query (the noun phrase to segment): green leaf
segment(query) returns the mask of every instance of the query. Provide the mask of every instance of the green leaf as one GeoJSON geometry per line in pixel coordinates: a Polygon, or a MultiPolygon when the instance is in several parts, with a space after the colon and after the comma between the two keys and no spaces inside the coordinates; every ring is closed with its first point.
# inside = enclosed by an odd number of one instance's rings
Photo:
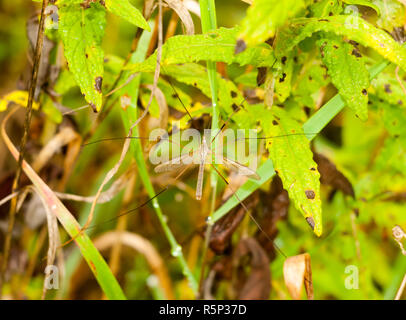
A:
{"type": "Polygon", "coordinates": [[[309,9],[312,12],[312,16],[317,17],[322,17],[336,15],[340,14],[343,10],[342,5],[339,0],[322,0],[311,5],[309,9]]]}
{"type": "Polygon", "coordinates": [[[373,90],[372,91],[381,99],[391,104],[395,105],[406,106],[406,97],[398,81],[394,78],[392,74],[382,73],[375,79],[371,82],[373,90]]]}
{"type": "Polygon", "coordinates": [[[359,118],[364,121],[368,118],[368,89],[370,84],[369,75],[364,63],[359,54],[353,46],[335,37],[321,38],[317,43],[320,47],[322,59],[328,69],[328,73],[332,79],[332,82],[350,109],[352,109],[359,118]]]}
{"type": "Polygon", "coordinates": [[[292,50],[289,54],[282,58],[281,67],[277,74],[275,81],[275,94],[279,102],[282,103],[288,98],[291,93],[292,85],[292,81],[294,62],[294,56],[296,52],[292,50]]]}
{"type": "Polygon", "coordinates": [[[42,106],[42,111],[53,121],[58,124],[62,122],[63,118],[61,111],[54,105],[54,103],[49,96],[46,96],[44,99],[42,106]]]}
{"type": "MultiPolygon", "coordinates": [[[[219,220],[233,208],[259,188],[271,178],[275,173],[272,160],[268,159],[258,168],[257,172],[261,179],[259,180],[249,180],[240,187],[236,192],[237,197],[232,197],[218,209],[216,211],[213,215],[213,223],[219,220]]],[[[303,126],[303,130],[308,140],[314,139],[321,130],[344,108],[345,104],[341,97],[338,94],[331,99],[309,119],[307,121],[303,126]]],[[[384,61],[375,65],[369,69],[370,78],[374,78],[388,66],[388,61],[384,61]]]]}
{"type": "MultiPolygon", "coordinates": [[[[271,66],[275,60],[272,48],[266,44],[253,48],[247,49],[242,54],[234,55],[234,48],[236,43],[237,29],[221,28],[203,35],[191,35],[193,36],[184,35],[174,36],[168,39],[162,47],[161,65],[166,66],[174,64],[203,61],[207,61],[224,62],[228,64],[235,63],[242,65],[267,66],[271,66]]],[[[133,72],[154,72],[156,64],[156,52],[143,62],[136,64],[128,65],[127,68],[133,72]]]]}
{"type": "Polygon", "coordinates": [[[70,89],[74,88],[77,84],[73,75],[70,71],[66,70],[62,70],[59,75],[54,87],[54,91],[61,95],[61,96],[67,93],[70,89]]]}
{"type": "Polygon", "coordinates": [[[103,76],[103,62],[104,54],[101,48],[101,44],[105,28],[105,10],[103,6],[98,3],[91,3],[89,8],[84,8],[77,4],[67,5],[62,5],[59,10],[59,33],[64,45],[64,53],[69,65],[69,69],[73,74],[75,79],[84,95],[87,102],[99,112],[102,104],[102,91],[101,91],[103,76]]]}
{"type": "Polygon", "coordinates": [[[382,113],[382,117],[383,123],[386,129],[393,138],[399,138],[406,139],[406,110],[397,106],[392,105],[385,103],[380,103],[379,106],[380,110],[382,113]]]}
{"type": "Polygon", "coordinates": [[[256,70],[251,71],[253,72],[244,73],[241,75],[235,78],[234,81],[237,84],[241,84],[247,87],[256,88],[257,86],[257,79],[258,71],[256,70]]]}
{"type": "MultiPolygon", "coordinates": [[[[209,81],[207,74],[206,68],[197,64],[190,63],[190,64],[168,66],[161,69],[162,73],[170,76],[174,78],[178,81],[195,87],[202,91],[207,97],[211,97],[211,91],[209,81]]],[[[218,73],[218,81],[219,89],[218,93],[219,105],[222,111],[227,115],[233,112],[233,106],[238,106],[244,102],[244,98],[236,86],[232,81],[222,78],[218,73]]]]}
{"type": "MultiPolygon", "coordinates": [[[[176,96],[174,90],[169,82],[160,77],[158,81],[158,86],[164,94],[168,105],[172,107],[181,112],[185,112],[184,107],[183,109],[182,103],[187,107],[192,104],[192,98],[181,89],[172,84],[176,89],[176,96]]],[[[149,73],[143,73],[141,79],[141,84],[153,84],[153,74],[149,73]]]]}
{"type": "Polygon", "coordinates": [[[267,112],[260,119],[266,137],[278,137],[273,139],[268,140],[266,145],[273,163],[276,172],[280,177],[283,183],[284,189],[287,190],[297,209],[301,212],[313,229],[316,235],[320,236],[322,233],[322,220],[320,190],[320,175],[317,169],[317,164],[314,162],[309,141],[304,134],[300,124],[294,120],[281,108],[273,106],[272,112],[267,112]]]}
{"type": "Polygon", "coordinates": [[[377,28],[367,22],[361,18],[354,16],[341,16],[326,17],[322,19],[312,18],[303,18],[295,19],[288,27],[283,29],[276,44],[275,53],[276,57],[281,57],[291,50],[295,46],[303,40],[315,33],[321,31],[331,32],[341,36],[345,36],[367,47],[371,47],[388,60],[398,65],[404,70],[406,70],[406,48],[397,42],[388,34],[384,31],[377,28]]]}
{"type": "Polygon", "coordinates": [[[282,1],[278,0],[255,0],[252,5],[248,8],[246,17],[242,22],[242,29],[239,35],[239,39],[241,39],[249,46],[255,45],[261,43],[274,36],[277,28],[285,23],[290,18],[294,16],[299,10],[303,9],[305,5],[303,0],[286,0],[282,1]]]}
{"type": "Polygon", "coordinates": [[[304,56],[303,66],[298,75],[296,79],[296,85],[293,91],[294,95],[294,99],[303,106],[306,106],[313,109],[316,105],[316,103],[319,98],[318,96],[321,88],[325,87],[330,81],[327,72],[326,68],[319,59],[311,59],[310,55],[305,55],[302,53],[299,57],[299,59],[303,59],[302,56],[304,56]]]}
{"type": "Polygon", "coordinates": [[[105,5],[108,10],[113,13],[133,24],[145,30],[150,31],[150,27],[140,11],[133,6],[128,0],[105,0],[105,5]]]}
{"type": "Polygon", "coordinates": [[[405,8],[403,4],[398,1],[394,0],[377,0],[373,2],[380,10],[381,14],[376,23],[380,27],[387,30],[387,31],[392,32],[394,28],[401,27],[405,24],[405,8]]]}
{"type": "Polygon", "coordinates": [[[381,11],[379,6],[375,3],[378,1],[374,1],[373,3],[369,0],[343,0],[341,1],[349,5],[357,5],[369,7],[376,11],[378,15],[381,15],[381,11]]]}
{"type": "Polygon", "coordinates": [[[379,155],[376,160],[374,165],[374,169],[378,171],[387,171],[389,168],[399,174],[404,174],[406,171],[406,138],[397,138],[393,139],[391,138],[386,139],[383,147],[379,155]]]}
{"type": "Polygon", "coordinates": [[[268,137],[266,147],[269,152],[270,159],[272,160],[275,172],[279,175],[282,180],[284,188],[287,190],[296,207],[303,215],[311,226],[314,225],[314,233],[319,236],[322,234],[322,220],[320,190],[320,176],[310,148],[310,143],[298,122],[292,119],[286,111],[280,107],[274,106],[269,110],[263,105],[251,105],[245,110],[239,112],[232,118],[242,125],[244,120],[246,127],[253,127],[253,122],[259,121],[260,125],[263,129],[264,137],[268,137]]]}

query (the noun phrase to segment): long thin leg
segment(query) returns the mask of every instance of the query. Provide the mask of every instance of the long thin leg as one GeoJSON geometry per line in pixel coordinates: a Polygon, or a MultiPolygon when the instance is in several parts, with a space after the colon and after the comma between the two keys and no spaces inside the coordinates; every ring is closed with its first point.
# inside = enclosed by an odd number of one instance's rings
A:
{"type": "Polygon", "coordinates": [[[201,200],[202,196],[203,183],[204,171],[205,162],[203,158],[199,166],[198,180],[197,183],[196,194],[196,198],[197,200],[201,200]]]}

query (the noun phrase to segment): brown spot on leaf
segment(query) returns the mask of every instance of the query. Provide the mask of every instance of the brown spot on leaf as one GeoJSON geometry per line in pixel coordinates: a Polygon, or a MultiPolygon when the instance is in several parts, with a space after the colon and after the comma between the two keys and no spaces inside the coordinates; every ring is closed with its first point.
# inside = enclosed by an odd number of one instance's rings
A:
{"type": "Polygon", "coordinates": [[[313,230],[314,230],[315,224],[315,222],[313,218],[311,217],[307,217],[306,220],[309,225],[312,229],[313,230]]]}
{"type": "Polygon", "coordinates": [[[272,123],[274,125],[278,125],[279,123],[275,120],[273,120],[272,123]]]}
{"type": "Polygon", "coordinates": [[[256,80],[257,84],[257,86],[261,86],[265,81],[267,72],[267,68],[265,67],[260,67],[259,69],[258,67],[258,72],[256,80]]]}
{"type": "Polygon", "coordinates": [[[244,40],[240,39],[239,39],[236,44],[234,53],[237,54],[241,53],[242,52],[246,49],[246,44],[244,40]]]}
{"type": "Polygon", "coordinates": [[[362,92],[363,95],[367,95],[368,93],[366,89],[363,89],[362,92]]]}
{"type": "Polygon", "coordinates": [[[351,54],[359,58],[363,57],[362,56],[360,52],[355,48],[353,49],[351,54]]]}
{"type": "Polygon", "coordinates": [[[95,105],[92,103],[90,103],[90,105],[94,113],[97,113],[97,109],[95,105]]]}
{"type": "Polygon", "coordinates": [[[287,73],[283,73],[281,78],[279,79],[279,83],[284,82],[287,75],[285,74],[287,73]]]}
{"type": "Polygon", "coordinates": [[[287,60],[287,57],[285,56],[284,55],[281,59],[282,64],[285,64],[287,60]]]}
{"type": "Polygon", "coordinates": [[[235,91],[231,91],[231,96],[232,98],[236,98],[237,97],[237,93],[235,91]]]}
{"type": "Polygon", "coordinates": [[[96,90],[100,93],[102,92],[102,84],[103,78],[99,76],[100,77],[96,77],[94,86],[96,90]]]}
{"type": "Polygon", "coordinates": [[[391,87],[390,84],[385,84],[384,87],[385,92],[388,93],[392,93],[391,87]]]}
{"type": "Polygon", "coordinates": [[[315,192],[312,190],[306,190],[305,193],[307,198],[310,199],[314,199],[315,197],[315,192]]]}

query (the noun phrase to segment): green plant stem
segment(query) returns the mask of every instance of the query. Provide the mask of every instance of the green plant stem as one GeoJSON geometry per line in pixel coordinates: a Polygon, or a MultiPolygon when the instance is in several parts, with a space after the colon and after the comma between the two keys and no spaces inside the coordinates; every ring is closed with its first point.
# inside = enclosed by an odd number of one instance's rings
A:
{"type": "MultiPolygon", "coordinates": [[[[191,287],[194,292],[197,293],[197,282],[189,268],[184,257],[181,246],[177,242],[167,223],[167,217],[163,215],[162,211],[157,198],[152,199],[152,205],[159,221],[168,240],[171,248],[171,253],[178,261],[184,274],[188,280],[191,287]]],[[[132,140],[132,145],[134,156],[138,166],[138,172],[150,198],[157,196],[150,179],[144,158],[142,148],[141,141],[137,139],[132,140]]],[[[136,107],[135,109],[134,107],[131,113],[124,113],[124,118],[129,117],[125,120],[126,126],[136,121],[137,117],[136,107]]],[[[133,131],[133,136],[139,136],[139,132],[138,127],[135,127],[133,131]]]]}
{"type": "MultiPolygon", "coordinates": [[[[345,104],[339,93],[329,101],[309,119],[306,122],[303,126],[304,133],[305,133],[309,140],[312,140],[345,106],[345,104]]],[[[260,180],[256,181],[250,179],[238,189],[236,193],[239,199],[242,201],[250,195],[262,185],[271,179],[275,173],[272,162],[269,158],[258,168],[257,172],[261,178],[260,180]]],[[[220,219],[236,206],[239,202],[236,197],[231,197],[228,201],[215,211],[210,222],[214,223],[220,219]]],[[[374,78],[388,66],[391,62],[384,60],[370,68],[370,79],[374,78]]]]}
{"type": "MultiPolygon", "coordinates": [[[[152,205],[166,237],[170,245],[172,254],[178,261],[182,269],[183,274],[188,280],[191,287],[195,294],[197,294],[197,282],[193,274],[189,268],[184,257],[181,246],[177,242],[167,223],[167,218],[163,214],[157,198],[154,198],[156,195],[155,191],[150,179],[144,157],[141,141],[138,139],[131,140],[131,151],[134,155],[138,168],[138,172],[150,198],[153,198],[152,205]]],[[[122,111],[122,116],[126,131],[128,131],[132,123],[133,123],[138,119],[137,104],[140,83],[141,79],[139,74],[127,86],[129,92],[131,92],[131,104],[126,111],[122,111]]],[[[150,35],[140,39],[140,44],[136,51],[133,55],[130,60],[132,63],[144,61],[150,37],[150,35]]],[[[138,125],[133,130],[133,136],[137,137],[139,134],[138,125]]]]}
{"type": "MultiPolygon", "coordinates": [[[[212,61],[207,62],[208,77],[210,85],[212,101],[212,113],[211,136],[211,140],[215,139],[211,145],[212,155],[213,153],[212,160],[214,163],[217,146],[218,145],[216,137],[219,129],[219,122],[220,114],[217,102],[218,102],[218,80],[217,76],[216,63],[212,61]]],[[[211,218],[215,210],[217,191],[218,175],[212,168],[210,176],[211,187],[212,189],[210,212],[207,225],[203,254],[203,259],[201,269],[199,286],[201,292],[205,271],[206,259],[209,242],[213,224],[211,222],[211,218]]],[[[202,32],[206,33],[217,28],[217,24],[215,4],[214,0],[200,0],[201,22],[202,28],[202,32]]]]}

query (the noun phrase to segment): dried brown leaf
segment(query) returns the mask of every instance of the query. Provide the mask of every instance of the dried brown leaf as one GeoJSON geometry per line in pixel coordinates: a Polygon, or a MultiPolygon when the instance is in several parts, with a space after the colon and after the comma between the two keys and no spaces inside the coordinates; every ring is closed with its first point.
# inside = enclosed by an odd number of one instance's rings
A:
{"type": "Polygon", "coordinates": [[[185,27],[187,36],[188,35],[193,35],[194,33],[194,24],[191,16],[183,1],[179,0],[165,0],[169,7],[175,11],[183,23],[185,27]]]}
{"type": "Polygon", "coordinates": [[[255,236],[256,239],[268,254],[270,260],[273,260],[276,254],[274,244],[270,239],[274,239],[277,235],[278,232],[277,227],[277,222],[287,218],[290,201],[289,200],[289,196],[287,191],[283,189],[282,181],[279,176],[275,176],[272,181],[270,191],[267,193],[261,193],[261,203],[263,203],[263,208],[261,212],[256,213],[263,231],[258,230],[255,236]]]}
{"type": "Polygon", "coordinates": [[[32,165],[33,169],[38,172],[45,166],[54,154],[60,151],[62,147],[68,144],[76,139],[80,139],[80,137],[71,127],[67,126],[61,129],[43,148],[38,155],[32,165]]]}
{"type": "Polygon", "coordinates": [[[244,203],[245,207],[239,206],[233,210],[216,222],[213,226],[210,238],[209,244],[211,249],[217,254],[221,254],[230,246],[231,242],[231,238],[233,234],[238,227],[245,216],[246,211],[256,206],[258,202],[257,194],[255,193],[247,199],[244,203]]]}
{"type": "Polygon", "coordinates": [[[285,260],[283,268],[284,280],[289,292],[293,299],[298,300],[301,298],[301,293],[304,281],[307,296],[309,300],[313,300],[313,291],[312,276],[310,256],[308,253],[289,257],[285,260]]]}
{"type": "MultiPolygon", "coordinates": [[[[194,35],[194,24],[188,8],[184,2],[180,0],[163,0],[170,8],[174,10],[181,20],[186,30],[186,35],[194,35]]],[[[148,19],[152,14],[156,6],[155,3],[156,0],[146,0],[144,6],[144,16],[148,19]]]]}
{"type": "Polygon", "coordinates": [[[333,188],[341,191],[345,194],[355,197],[354,190],[351,183],[336,167],[333,162],[331,162],[328,158],[323,155],[319,153],[313,152],[314,156],[313,157],[314,161],[318,164],[318,170],[320,174],[320,182],[323,184],[332,186],[333,188]]]}
{"type": "Polygon", "coordinates": [[[270,269],[269,267],[270,261],[265,251],[254,238],[246,238],[241,240],[235,250],[233,257],[233,263],[234,267],[238,268],[237,277],[237,282],[235,286],[237,294],[237,299],[242,300],[260,300],[269,299],[271,287],[270,269]],[[248,275],[244,263],[247,257],[249,261],[250,270],[248,275]]]}

